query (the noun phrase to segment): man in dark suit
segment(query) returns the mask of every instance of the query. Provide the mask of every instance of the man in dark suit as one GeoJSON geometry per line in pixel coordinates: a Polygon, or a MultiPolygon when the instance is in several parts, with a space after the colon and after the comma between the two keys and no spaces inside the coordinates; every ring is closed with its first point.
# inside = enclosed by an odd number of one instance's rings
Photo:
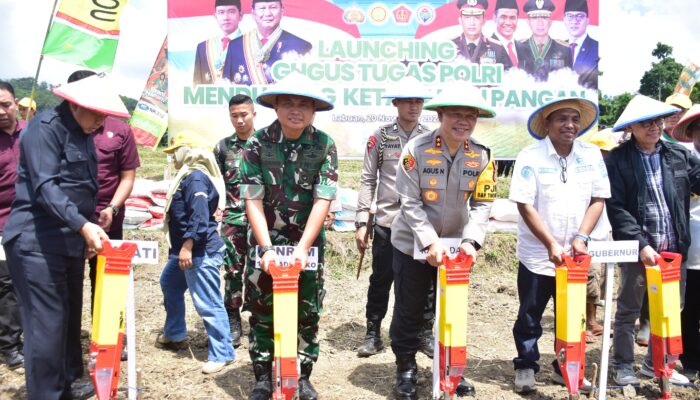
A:
{"type": "Polygon", "coordinates": [[[285,58],[297,57],[309,53],[312,47],[310,43],[282,29],[279,25],[285,10],[280,0],[253,0],[252,15],[257,25],[256,29],[243,35],[230,43],[224,65],[222,77],[235,84],[246,85],[270,84],[275,81],[271,74],[271,68],[275,62],[285,58]]]}
{"type": "Polygon", "coordinates": [[[224,63],[228,48],[230,42],[241,35],[239,24],[243,15],[242,13],[240,0],[216,0],[214,16],[218,24],[221,29],[221,33],[198,44],[195,59],[194,68],[193,85],[204,84],[213,84],[221,79],[224,63]]]}
{"type": "Polygon", "coordinates": [[[503,64],[504,68],[509,68],[513,65],[506,51],[498,40],[486,37],[482,33],[482,28],[484,24],[484,14],[488,6],[488,0],[459,0],[456,5],[460,11],[459,21],[464,33],[453,40],[458,50],[459,54],[471,63],[484,64],[503,64]]]}
{"type": "Polygon", "coordinates": [[[496,24],[496,30],[492,36],[493,39],[498,40],[505,50],[510,59],[512,66],[517,68],[519,64],[517,55],[516,44],[514,36],[518,23],[519,9],[516,0],[497,0],[495,8],[494,21],[496,24]]]}
{"type": "Polygon", "coordinates": [[[523,9],[528,14],[528,22],[533,35],[528,39],[517,42],[519,66],[531,75],[538,81],[547,81],[550,72],[563,68],[572,68],[572,62],[571,53],[567,43],[552,39],[549,35],[549,30],[551,26],[551,15],[555,8],[551,0],[528,0],[523,9]]]}
{"type": "Polygon", "coordinates": [[[587,28],[589,21],[587,0],[567,0],[565,4],[564,17],[564,24],[569,34],[568,42],[571,52],[573,64],[573,68],[579,75],[579,83],[586,88],[597,89],[598,75],[598,42],[590,37],[587,33],[587,28]]]}

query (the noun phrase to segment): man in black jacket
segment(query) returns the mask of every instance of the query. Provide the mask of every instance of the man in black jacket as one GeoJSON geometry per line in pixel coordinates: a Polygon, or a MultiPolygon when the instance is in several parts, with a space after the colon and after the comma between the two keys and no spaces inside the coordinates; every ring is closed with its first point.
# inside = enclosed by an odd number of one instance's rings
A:
{"type": "MultiPolygon", "coordinates": [[[[631,139],[612,151],[606,159],[612,195],[606,202],[607,210],[615,240],[639,240],[639,255],[641,263],[625,263],[621,265],[621,279],[614,325],[613,356],[614,379],[618,385],[639,384],[632,367],[634,360],[634,324],[639,314],[646,287],[644,265],[656,265],[655,259],[662,250],[679,253],[686,257],[690,242],[689,223],[689,200],[691,192],[700,193],[700,161],[681,145],[660,141],[664,118],[679,111],[674,107],[638,94],[628,105],[614,127],[614,131],[624,130],[632,134],[631,139]]],[[[641,369],[641,374],[650,377],[654,376],[650,348],[641,369]]],[[[688,379],[674,371],[670,381],[674,383],[688,383],[688,379]]],[[[681,302],[683,295],[683,280],[681,286],[681,302]]]]}

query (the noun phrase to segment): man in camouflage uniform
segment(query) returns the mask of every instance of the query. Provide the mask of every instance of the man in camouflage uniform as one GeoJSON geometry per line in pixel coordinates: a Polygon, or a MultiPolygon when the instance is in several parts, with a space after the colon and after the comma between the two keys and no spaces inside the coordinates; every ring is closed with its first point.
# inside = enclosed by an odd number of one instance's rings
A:
{"type": "Polygon", "coordinates": [[[222,234],[226,247],[224,262],[225,297],[224,302],[230,325],[233,344],[236,348],[240,346],[242,333],[240,309],[243,302],[243,277],[247,244],[247,221],[244,202],[240,197],[240,165],[245,144],[254,131],[254,118],[256,114],[251,97],[240,94],[232,97],[229,102],[229,113],[231,122],[235,130],[234,134],[221,140],[216,146],[214,150],[216,160],[226,184],[226,205],[223,215],[222,234]]]}
{"type": "Polygon", "coordinates": [[[573,68],[571,50],[568,43],[550,38],[549,32],[552,22],[551,15],[555,8],[551,0],[528,0],[524,6],[524,11],[528,16],[528,24],[532,32],[532,36],[516,43],[517,55],[519,62],[519,68],[524,70],[538,81],[547,81],[550,72],[563,68],[573,68]]]}
{"type": "MultiPolygon", "coordinates": [[[[376,210],[373,229],[374,237],[372,244],[372,273],[369,279],[366,309],[367,331],[363,344],[358,350],[358,357],[368,357],[383,351],[384,345],[381,339],[381,322],[386,314],[391,286],[393,282],[391,235],[391,224],[399,210],[399,200],[395,187],[396,173],[401,152],[408,140],[430,130],[419,122],[424,100],[432,97],[429,91],[415,78],[408,76],[400,81],[382,97],[392,99],[392,103],[397,109],[398,116],[394,121],[379,128],[369,137],[361,176],[355,225],[356,229],[355,239],[358,250],[365,251],[369,245],[365,241],[370,209],[376,193],[376,210]]],[[[426,306],[429,316],[426,320],[427,330],[425,350],[432,356],[433,343],[430,341],[432,329],[434,297],[433,301],[429,301],[426,306]]]]}
{"type": "MultiPolygon", "coordinates": [[[[397,375],[394,391],[398,399],[417,400],[417,368],[415,356],[419,343],[418,336],[422,322],[421,311],[425,306],[428,291],[437,274],[436,267],[442,264],[443,256],[450,254],[440,238],[461,238],[460,251],[476,260],[478,250],[483,243],[492,202],[495,198],[495,166],[489,149],[471,138],[479,117],[494,117],[495,113],[486,107],[479,91],[471,86],[453,83],[425,105],[424,109],[437,111],[441,126],[434,131],[411,140],[403,150],[396,178],[396,189],[399,195],[401,208],[392,225],[392,233],[395,304],[390,330],[391,346],[396,357],[397,375]],[[414,260],[414,248],[428,250],[426,262],[414,260]]],[[[456,390],[458,397],[476,394],[473,385],[462,378],[456,390]]]]}
{"type": "Polygon", "coordinates": [[[317,399],[317,393],[308,379],[319,353],[318,326],[324,293],[324,249],[325,239],[323,224],[337,187],[337,154],[335,145],[330,136],[311,125],[316,111],[331,110],[333,106],[309,79],[297,73],[293,73],[270,88],[256,99],[259,104],[276,110],[278,119],[269,126],[254,133],[246,145],[242,170],[241,196],[246,202],[246,211],[251,229],[248,235],[249,253],[246,275],[246,296],[245,309],[251,310],[250,325],[250,357],[253,362],[256,384],[249,396],[252,400],[268,400],[271,395],[271,363],[274,351],[272,317],[272,280],[267,270],[271,262],[279,263],[273,245],[288,245],[295,246],[292,258],[307,266],[307,255],[311,247],[317,247],[318,262],[314,269],[310,266],[301,272],[299,281],[298,338],[298,358],[300,365],[299,398],[303,400],[317,399]],[[256,246],[260,257],[260,268],[254,265],[256,246]]]}

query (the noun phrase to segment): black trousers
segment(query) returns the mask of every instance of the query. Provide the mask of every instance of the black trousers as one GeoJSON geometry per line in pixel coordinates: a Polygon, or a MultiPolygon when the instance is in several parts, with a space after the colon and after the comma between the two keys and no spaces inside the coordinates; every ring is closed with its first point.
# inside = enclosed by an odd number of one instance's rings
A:
{"type": "Polygon", "coordinates": [[[4,260],[0,260],[0,353],[7,353],[19,350],[22,350],[22,346],[21,337],[22,331],[19,307],[14,291],[11,277],[8,270],[7,262],[4,260]]]}
{"type": "Polygon", "coordinates": [[[82,297],[85,259],[20,250],[21,237],[5,245],[9,269],[18,298],[25,338],[24,350],[26,387],[28,399],[47,400],[70,398],[70,384],[83,375],[81,339],[81,325],[82,297]]]}
{"type": "Polygon", "coordinates": [[[428,294],[432,287],[434,288],[437,275],[437,269],[431,265],[414,260],[412,256],[407,255],[393,247],[394,292],[395,296],[394,310],[390,328],[391,347],[394,353],[398,355],[413,355],[417,352],[419,345],[419,334],[422,329],[424,321],[424,311],[428,302],[428,294]]]}
{"type": "MultiPolygon", "coordinates": [[[[376,225],[374,227],[374,236],[372,244],[372,273],[369,279],[369,283],[366,308],[366,316],[367,320],[380,321],[386,316],[388,306],[391,287],[394,280],[393,257],[393,247],[391,243],[391,229],[376,225]]],[[[424,321],[427,325],[431,325],[434,317],[435,305],[435,288],[433,283],[428,293],[428,300],[423,312],[424,317],[424,321]]]]}

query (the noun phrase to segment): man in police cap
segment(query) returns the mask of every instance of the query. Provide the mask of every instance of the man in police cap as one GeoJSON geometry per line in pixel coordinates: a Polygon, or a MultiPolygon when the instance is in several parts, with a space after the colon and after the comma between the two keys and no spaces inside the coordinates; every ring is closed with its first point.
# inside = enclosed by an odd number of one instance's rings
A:
{"type": "Polygon", "coordinates": [[[587,0],[567,0],[565,4],[564,15],[564,24],[569,35],[567,42],[570,48],[572,58],[573,68],[579,76],[579,83],[583,86],[592,89],[597,89],[598,77],[598,41],[590,37],[587,31],[589,20],[589,13],[587,0]]]}
{"type": "MultiPolygon", "coordinates": [[[[443,256],[450,254],[440,238],[462,238],[458,251],[476,259],[478,250],[483,243],[492,202],[495,198],[495,166],[488,148],[471,138],[479,117],[491,118],[496,114],[486,106],[479,91],[470,85],[452,84],[427,104],[423,108],[437,111],[440,124],[438,129],[409,141],[402,153],[395,186],[400,198],[400,211],[392,225],[392,233],[395,303],[390,332],[392,350],[396,357],[397,373],[395,393],[399,399],[416,399],[417,366],[415,356],[419,342],[418,334],[423,321],[421,312],[425,306],[428,291],[437,274],[436,267],[442,264],[443,256]],[[427,262],[414,259],[414,248],[428,250],[427,262]]],[[[475,388],[463,378],[456,391],[459,396],[474,395],[475,388]]]]}
{"type": "Polygon", "coordinates": [[[498,40],[486,37],[482,34],[482,30],[485,20],[485,12],[488,7],[488,0],[458,0],[457,7],[460,11],[459,21],[463,31],[462,35],[452,40],[455,44],[458,50],[459,54],[471,63],[484,64],[494,64],[498,63],[504,65],[504,68],[510,68],[512,64],[505,50],[498,40]]]}
{"type": "MultiPolygon", "coordinates": [[[[356,229],[355,237],[358,250],[365,251],[369,245],[365,241],[367,229],[373,229],[374,237],[372,244],[372,273],[369,284],[366,309],[367,331],[363,344],[358,350],[358,356],[366,357],[379,353],[384,347],[380,334],[381,322],[386,314],[389,298],[389,294],[393,280],[391,236],[391,225],[399,209],[399,200],[395,185],[398,162],[402,150],[410,139],[428,131],[427,127],[419,123],[424,101],[433,97],[426,87],[414,77],[408,76],[400,81],[382,97],[386,99],[392,99],[392,103],[397,109],[398,116],[393,122],[383,125],[369,137],[361,176],[355,225],[356,229]],[[376,213],[373,226],[367,226],[371,207],[376,193],[376,213]]],[[[432,317],[425,322],[430,333],[432,330],[432,317]]],[[[422,346],[429,348],[432,355],[433,342],[422,346]]],[[[428,304],[431,315],[434,305],[428,304]]],[[[427,335],[429,341],[432,335],[427,335]]]]}
{"type": "Polygon", "coordinates": [[[518,49],[519,67],[531,75],[538,81],[547,81],[550,72],[563,68],[572,68],[572,62],[571,52],[568,43],[552,39],[549,34],[549,30],[552,24],[551,15],[555,8],[551,0],[528,0],[523,7],[528,16],[528,22],[533,36],[518,43],[518,49]]]}
{"type": "Polygon", "coordinates": [[[78,387],[73,383],[83,375],[81,339],[81,318],[85,259],[102,250],[101,241],[109,238],[100,227],[90,221],[95,212],[98,189],[97,165],[98,159],[91,134],[102,126],[107,115],[128,119],[129,114],[114,88],[104,75],[100,74],[54,88],[53,93],[66,100],[55,108],[36,116],[24,131],[20,143],[20,159],[17,171],[16,198],[9,218],[4,228],[3,242],[12,279],[21,304],[20,310],[24,329],[27,398],[45,400],[69,398],[86,398],[93,394],[91,386],[78,387]]]}
{"type": "Polygon", "coordinates": [[[499,41],[507,53],[513,67],[519,67],[516,45],[514,35],[518,23],[519,9],[516,0],[497,0],[495,8],[494,19],[496,26],[496,30],[491,38],[499,41]]]}

